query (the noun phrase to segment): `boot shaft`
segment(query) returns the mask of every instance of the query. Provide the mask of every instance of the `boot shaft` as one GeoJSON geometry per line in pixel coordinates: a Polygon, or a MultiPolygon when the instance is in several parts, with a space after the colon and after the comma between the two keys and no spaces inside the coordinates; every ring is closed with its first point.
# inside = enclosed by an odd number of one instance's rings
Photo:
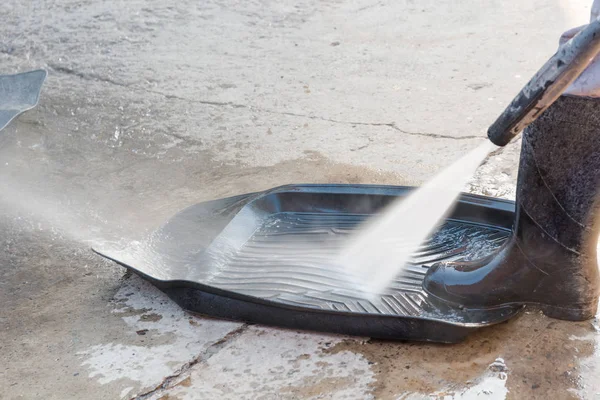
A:
{"type": "MultiPolygon", "coordinates": [[[[557,256],[563,263],[576,262],[579,269],[584,262],[591,273],[597,272],[597,250],[600,223],[600,100],[568,96],[563,96],[532,124],[525,131],[523,135],[517,190],[517,212],[516,229],[517,237],[526,256],[536,259],[543,259],[553,266],[557,256]]],[[[568,264],[561,268],[571,268],[568,264]]]]}

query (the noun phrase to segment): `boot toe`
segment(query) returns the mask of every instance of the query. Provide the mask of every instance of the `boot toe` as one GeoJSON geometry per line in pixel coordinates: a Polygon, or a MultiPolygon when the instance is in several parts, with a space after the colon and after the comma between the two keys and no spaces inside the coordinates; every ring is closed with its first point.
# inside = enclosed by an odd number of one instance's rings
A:
{"type": "Polygon", "coordinates": [[[464,293],[465,289],[470,290],[470,285],[465,285],[465,277],[470,274],[464,271],[470,266],[452,262],[440,262],[431,266],[426,275],[423,282],[423,288],[425,292],[434,297],[444,301],[456,304],[465,305],[478,297],[477,293],[464,293]]]}
{"type": "Polygon", "coordinates": [[[445,299],[448,298],[449,294],[445,283],[448,278],[448,266],[444,263],[436,263],[430,267],[423,281],[423,288],[428,294],[445,299]]]}

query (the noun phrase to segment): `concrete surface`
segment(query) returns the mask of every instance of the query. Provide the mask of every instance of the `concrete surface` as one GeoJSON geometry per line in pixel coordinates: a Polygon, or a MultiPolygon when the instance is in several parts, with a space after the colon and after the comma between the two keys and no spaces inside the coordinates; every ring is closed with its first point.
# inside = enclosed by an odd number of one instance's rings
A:
{"type": "MultiPolygon", "coordinates": [[[[188,1],[48,0],[0,2],[0,74],[42,67],[50,71],[39,106],[21,117],[0,134],[1,214],[0,225],[0,399],[132,398],[147,399],[260,399],[333,398],[337,399],[600,398],[597,322],[568,323],[549,319],[532,310],[505,324],[478,332],[460,345],[446,346],[391,342],[283,330],[197,317],[183,312],[158,290],[89,252],[90,245],[102,241],[136,241],[179,209],[196,202],[294,182],[419,183],[483,140],[485,128],[554,49],[563,30],[587,22],[588,1],[533,1],[529,2],[329,0],[279,1],[188,1]]],[[[514,189],[518,143],[492,155],[468,188],[474,192],[510,197],[514,189]]]]}

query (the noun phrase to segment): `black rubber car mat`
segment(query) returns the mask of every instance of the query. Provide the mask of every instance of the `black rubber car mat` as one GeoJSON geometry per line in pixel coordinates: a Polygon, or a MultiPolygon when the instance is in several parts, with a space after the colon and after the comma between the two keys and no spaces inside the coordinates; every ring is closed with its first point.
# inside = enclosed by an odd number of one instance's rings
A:
{"type": "Polygon", "coordinates": [[[36,70],[28,72],[10,75],[0,75],[0,131],[4,128],[16,117],[20,114],[35,107],[38,103],[42,85],[47,75],[46,71],[42,70],[36,70]]]}
{"type": "Polygon", "coordinates": [[[138,273],[160,288],[187,310],[218,317],[287,327],[393,339],[457,342],[474,329],[504,321],[518,313],[521,308],[509,306],[490,310],[466,310],[438,302],[422,290],[422,281],[429,266],[440,260],[473,259],[486,256],[500,247],[509,236],[514,214],[514,202],[463,194],[450,216],[414,256],[406,274],[396,280],[385,293],[373,300],[357,289],[345,271],[331,263],[346,236],[363,221],[392,201],[409,193],[412,188],[402,187],[359,185],[293,185],[251,194],[198,204],[183,210],[143,242],[123,248],[108,244],[94,250],[138,273]]]}

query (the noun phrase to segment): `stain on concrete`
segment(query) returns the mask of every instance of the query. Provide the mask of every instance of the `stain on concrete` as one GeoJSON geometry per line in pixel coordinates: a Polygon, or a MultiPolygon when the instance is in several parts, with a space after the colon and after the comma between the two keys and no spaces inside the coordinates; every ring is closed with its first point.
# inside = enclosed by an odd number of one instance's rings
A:
{"type": "Polygon", "coordinates": [[[142,321],[149,322],[156,322],[162,319],[162,315],[155,313],[152,313],[148,314],[144,314],[140,316],[140,320],[142,321]]]}

